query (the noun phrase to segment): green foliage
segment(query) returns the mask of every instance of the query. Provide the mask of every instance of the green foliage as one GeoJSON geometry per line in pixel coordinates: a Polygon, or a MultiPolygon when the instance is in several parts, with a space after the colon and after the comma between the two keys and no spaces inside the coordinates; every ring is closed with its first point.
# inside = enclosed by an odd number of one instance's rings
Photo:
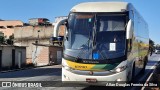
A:
{"type": "Polygon", "coordinates": [[[6,40],[7,44],[12,45],[13,45],[14,38],[14,34],[13,33],[10,37],[9,35],[9,39],[6,40]]]}
{"type": "Polygon", "coordinates": [[[3,44],[4,42],[4,37],[2,36],[0,36],[0,44],[3,44]]]}
{"type": "Polygon", "coordinates": [[[9,39],[6,39],[6,36],[0,36],[0,44],[3,45],[13,45],[14,41],[13,43],[14,39],[14,35],[13,33],[10,37],[9,35],[9,39]]]}
{"type": "Polygon", "coordinates": [[[152,48],[156,48],[154,46],[155,44],[153,40],[149,39],[149,46],[152,48]]]}
{"type": "Polygon", "coordinates": [[[152,46],[156,45],[155,44],[153,40],[149,39],[149,44],[152,46]]]}

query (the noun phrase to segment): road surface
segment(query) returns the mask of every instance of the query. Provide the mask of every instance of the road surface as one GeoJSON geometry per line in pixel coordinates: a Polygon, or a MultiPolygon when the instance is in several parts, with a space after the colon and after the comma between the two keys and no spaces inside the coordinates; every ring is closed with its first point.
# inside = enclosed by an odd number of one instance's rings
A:
{"type": "MultiPolygon", "coordinates": [[[[4,73],[0,73],[0,81],[61,81],[61,65],[55,65],[53,66],[49,66],[36,68],[24,70],[18,71],[8,72],[4,73]]],[[[150,57],[149,58],[149,62],[147,63],[146,70],[144,75],[139,75],[137,76],[135,81],[143,81],[147,79],[149,75],[153,70],[156,67],[154,67],[159,60],[160,62],[160,54],[154,54],[150,57]]],[[[79,90],[84,89],[82,90],[95,89],[99,89],[99,88],[103,89],[107,89],[111,90],[110,89],[114,90],[116,88],[110,87],[100,87],[92,86],[88,86],[86,87],[50,87],[44,88],[46,87],[40,88],[28,88],[22,89],[24,90],[26,89],[27,90],[33,89],[37,90],[41,89],[48,90],[79,90]]],[[[142,88],[140,87],[122,87],[117,89],[124,90],[139,90],[142,88]]],[[[16,90],[19,88],[10,88],[6,87],[4,88],[0,88],[0,89],[9,90],[16,90]]]]}

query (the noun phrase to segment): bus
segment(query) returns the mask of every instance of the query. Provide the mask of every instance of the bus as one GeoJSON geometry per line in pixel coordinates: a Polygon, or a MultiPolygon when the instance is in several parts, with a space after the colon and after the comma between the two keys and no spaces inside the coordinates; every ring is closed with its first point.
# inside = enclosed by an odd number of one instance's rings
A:
{"type": "MultiPolygon", "coordinates": [[[[136,75],[140,73],[144,73],[146,64],[147,64],[148,58],[149,40],[149,36],[148,25],[131,3],[125,2],[87,2],[76,5],[71,9],[67,19],[66,20],[62,20],[61,24],[66,25],[65,37],[64,35],[63,46],[62,69],[62,81],[77,81],[87,83],[92,83],[92,82],[96,83],[100,82],[117,81],[115,82],[122,81],[129,81],[134,80],[136,75]]],[[[57,24],[55,28],[57,28],[60,24],[57,24]]],[[[59,32],[55,30],[54,33],[59,32]]],[[[56,34],[55,34],[54,38],[57,37],[56,34]]]]}

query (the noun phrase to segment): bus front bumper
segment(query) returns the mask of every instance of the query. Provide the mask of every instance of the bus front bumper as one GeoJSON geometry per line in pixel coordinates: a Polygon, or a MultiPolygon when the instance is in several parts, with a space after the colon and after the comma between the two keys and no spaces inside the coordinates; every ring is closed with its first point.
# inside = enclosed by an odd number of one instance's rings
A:
{"type": "Polygon", "coordinates": [[[95,85],[100,84],[106,84],[108,82],[114,82],[123,81],[127,81],[127,73],[126,68],[124,71],[117,73],[109,75],[104,76],[100,76],[86,75],[79,75],[71,72],[67,70],[62,67],[62,80],[63,82],[72,81],[75,83],[75,82],[78,83],[92,83],[93,82],[97,84],[95,85]]]}

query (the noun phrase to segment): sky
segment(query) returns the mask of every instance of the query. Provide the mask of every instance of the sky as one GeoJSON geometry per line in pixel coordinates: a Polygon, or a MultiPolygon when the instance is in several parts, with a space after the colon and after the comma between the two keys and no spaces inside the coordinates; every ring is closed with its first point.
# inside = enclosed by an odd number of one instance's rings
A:
{"type": "Polygon", "coordinates": [[[145,20],[148,24],[149,28],[149,35],[151,39],[156,43],[154,44],[160,44],[160,9],[159,11],[160,5],[160,0],[0,0],[0,19],[7,20],[20,20],[25,23],[28,23],[28,20],[31,18],[47,18],[52,22],[54,22],[55,17],[62,16],[67,16],[70,10],[74,5],[84,2],[110,1],[123,1],[132,3],[137,10],[138,10],[141,15],[145,20]]]}

